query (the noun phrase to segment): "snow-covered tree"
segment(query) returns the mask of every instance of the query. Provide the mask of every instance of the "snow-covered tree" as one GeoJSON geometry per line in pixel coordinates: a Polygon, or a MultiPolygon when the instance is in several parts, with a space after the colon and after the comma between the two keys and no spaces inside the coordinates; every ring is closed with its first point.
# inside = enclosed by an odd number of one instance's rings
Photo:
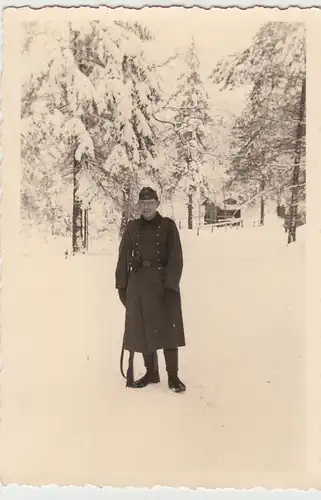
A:
{"type": "Polygon", "coordinates": [[[118,186],[118,190],[113,193],[123,212],[121,231],[131,214],[132,194],[134,187],[139,181],[139,173],[143,171],[148,174],[152,172],[154,159],[157,151],[157,128],[153,113],[153,106],[158,100],[158,94],[153,78],[153,73],[149,68],[144,56],[143,45],[152,39],[151,34],[137,23],[133,25],[117,22],[106,26],[99,22],[93,22],[84,27],[71,27],[72,51],[78,68],[92,84],[99,98],[95,103],[94,112],[84,115],[83,120],[94,141],[95,155],[99,167],[93,166],[93,176],[97,183],[107,192],[118,186]]]}
{"type": "Polygon", "coordinates": [[[164,123],[168,123],[168,133],[165,140],[166,149],[170,162],[170,176],[167,176],[167,192],[172,193],[180,184],[185,189],[188,199],[188,226],[191,230],[193,226],[193,197],[197,190],[200,198],[207,186],[207,180],[202,168],[205,154],[210,149],[210,141],[209,126],[213,122],[210,113],[209,99],[200,75],[200,65],[195,45],[194,39],[192,39],[185,56],[186,71],[179,76],[177,88],[171,96],[163,110],[171,112],[170,121],[163,120],[159,114],[158,119],[164,123]]]}
{"type": "Polygon", "coordinates": [[[125,224],[131,210],[132,192],[141,171],[151,172],[157,148],[157,135],[156,122],[153,118],[153,104],[159,99],[153,81],[154,75],[144,59],[143,44],[150,40],[151,36],[146,29],[137,23],[132,25],[119,22],[84,22],[79,25],[74,21],[68,24],[47,23],[45,27],[38,23],[26,24],[24,50],[24,74],[22,94],[22,120],[24,124],[22,135],[22,155],[26,168],[24,175],[33,168],[36,172],[38,164],[55,167],[63,182],[74,182],[75,154],[81,144],[90,144],[91,153],[84,162],[77,162],[77,185],[83,174],[92,181],[92,190],[95,195],[98,187],[101,196],[110,196],[118,209],[123,211],[123,224],[125,224]],[[41,53],[42,66],[35,64],[38,53],[41,53]]]}
{"type": "MultiPolygon", "coordinates": [[[[272,188],[280,195],[292,184],[294,163],[297,156],[297,134],[298,122],[305,122],[305,115],[300,117],[300,106],[302,94],[302,84],[305,77],[306,66],[305,61],[305,26],[299,23],[270,22],[262,26],[254,38],[251,46],[241,53],[233,55],[218,64],[211,75],[213,82],[220,85],[222,90],[230,90],[242,85],[248,92],[247,102],[242,113],[235,122],[232,133],[232,148],[233,160],[230,172],[231,180],[258,183],[262,192],[261,209],[261,222],[264,218],[264,192],[272,188]]],[[[301,177],[305,177],[305,126],[301,129],[300,146],[300,157],[301,177]]],[[[300,193],[301,198],[305,198],[305,188],[300,193]]]]}

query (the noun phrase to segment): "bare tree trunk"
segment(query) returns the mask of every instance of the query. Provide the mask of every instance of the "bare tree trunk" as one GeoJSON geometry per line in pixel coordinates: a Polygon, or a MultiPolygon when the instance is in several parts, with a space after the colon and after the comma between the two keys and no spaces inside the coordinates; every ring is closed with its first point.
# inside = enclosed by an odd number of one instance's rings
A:
{"type": "Polygon", "coordinates": [[[84,211],[82,207],[81,209],[81,223],[80,232],[82,240],[83,241],[84,239],[84,211]]]}
{"type": "Polygon", "coordinates": [[[82,223],[83,227],[83,249],[87,248],[86,247],[86,207],[83,211],[83,225],[82,223]]]}
{"type": "Polygon", "coordinates": [[[130,185],[128,184],[123,187],[123,204],[121,221],[120,230],[120,236],[122,236],[128,223],[130,212],[130,185]]]}
{"type": "Polygon", "coordinates": [[[86,249],[88,252],[89,246],[89,208],[87,208],[86,213],[86,249]]]}
{"type": "Polygon", "coordinates": [[[262,177],[262,179],[260,183],[260,190],[262,194],[261,193],[260,206],[260,226],[263,226],[265,221],[265,202],[264,195],[265,185],[265,181],[262,177]]]}
{"type": "Polygon", "coordinates": [[[187,203],[188,211],[188,229],[193,229],[193,191],[191,187],[189,188],[188,199],[188,205],[187,203]]]}
{"type": "Polygon", "coordinates": [[[292,187],[291,200],[289,214],[288,243],[289,244],[292,242],[296,241],[296,233],[299,190],[300,165],[301,157],[301,146],[304,130],[304,122],[306,99],[306,79],[304,76],[302,83],[302,87],[300,103],[298,122],[296,135],[295,152],[295,156],[293,172],[292,179],[292,187]]]}
{"type": "Polygon", "coordinates": [[[83,246],[84,250],[88,250],[88,236],[89,232],[88,227],[88,208],[85,208],[83,212],[84,215],[83,220],[83,246]]]}
{"type": "Polygon", "coordinates": [[[197,195],[198,201],[197,199],[198,209],[198,214],[197,231],[197,236],[199,236],[201,224],[201,210],[200,199],[200,195],[198,191],[198,197],[197,195]]]}
{"type": "Polygon", "coordinates": [[[81,162],[74,160],[73,169],[73,205],[72,228],[72,244],[73,254],[77,253],[82,250],[83,245],[82,232],[82,203],[80,199],[78,194],[79,184],[79,175],[81,171],[81,162]]]}

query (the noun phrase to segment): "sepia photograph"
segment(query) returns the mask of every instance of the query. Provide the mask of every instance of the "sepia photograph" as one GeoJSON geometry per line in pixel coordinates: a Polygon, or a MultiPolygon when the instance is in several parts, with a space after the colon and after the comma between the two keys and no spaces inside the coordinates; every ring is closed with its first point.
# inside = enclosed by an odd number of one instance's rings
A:
{"type": "Polygon", "coordinates": [[[14,245],[15,272],[4,269],[6,301],[2,309],[1,440],[2,459],[0,471],[3,483],[150,487],[158,485],[178,487],[296,487],[306,470],[306,97],[306,25],[300,9],[273,9],[127,8],[54,8],[8,10],[4,17],[4,33],[13,40],[8,73],[19,98],[12,106],[12,132],[17,138],[12,177],[17,194],[12,214],[18,213],[14,245]]]}

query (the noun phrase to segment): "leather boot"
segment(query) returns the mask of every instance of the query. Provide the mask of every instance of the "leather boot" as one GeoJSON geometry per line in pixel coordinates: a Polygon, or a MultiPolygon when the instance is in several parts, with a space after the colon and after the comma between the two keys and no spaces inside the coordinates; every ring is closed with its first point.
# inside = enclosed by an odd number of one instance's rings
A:
{"type": "Polygon", "coordinates": [[[132,388],[145,388],[148,384],[152,384],[159,383],[160,381],[158,365],[158,359],[157,352],[152,352],[154,353],[149,353],[143,354],[144,362],[146,370],[146,374],[141,378],[133,383],[132,388]]]}
{"type": "Polygon", "coordinates": [[[178,378],[178,348],[174,349],[164,349],[164,353],[167,375],[168,373],[168,387],[173,391],[177,393],[185,392],[186,388],[185,384],[178,378]]]}

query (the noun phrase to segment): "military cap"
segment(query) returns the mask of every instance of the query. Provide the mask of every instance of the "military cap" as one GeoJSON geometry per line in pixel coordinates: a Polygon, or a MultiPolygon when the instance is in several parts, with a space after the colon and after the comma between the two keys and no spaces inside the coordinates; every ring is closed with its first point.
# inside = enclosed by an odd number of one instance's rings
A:
{"type": "Polygon", "coordinates": [[[139,200],[148,200],[153,199],[158,201],[158,196],[155,190],[150,187],[146,187],[142,188],[139,194],[139,200]]]}

